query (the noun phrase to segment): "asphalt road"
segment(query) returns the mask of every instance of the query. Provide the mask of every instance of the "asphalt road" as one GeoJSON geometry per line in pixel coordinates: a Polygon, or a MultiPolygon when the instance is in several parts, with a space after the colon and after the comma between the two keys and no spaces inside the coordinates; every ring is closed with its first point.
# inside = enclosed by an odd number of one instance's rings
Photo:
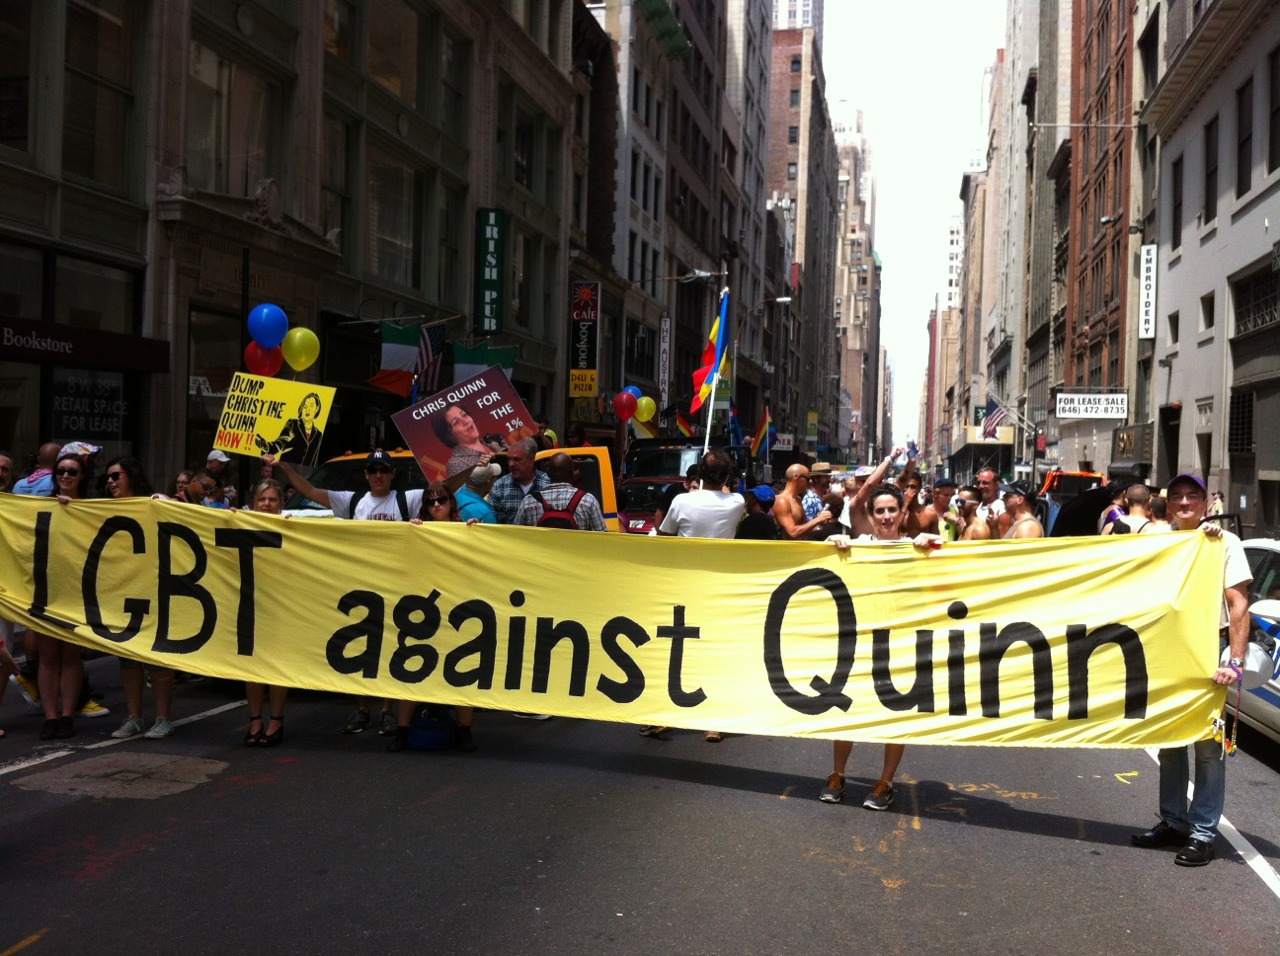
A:
{"type": "Polygon", "coordinates": [[[1132,849],[1128,835],[1155,822],[1157,766],[1144,751],[908,747],[895,806],[882,814],[861,809],[861,799],[879,767],[879,747],[856,746],[846,804],[828,806],[815,799],[831,762],[828,742],[736,737],[714,746],[692,731],[645,740],[630,726],[568,720],[530,721],[495,712],[476,715],[477,753],[387,753],[375,732],[347,738],[338,733],[350,706],[331,695],[295,693],[289,701],[285,745],[264,751],[241,746],[247,713],[234,686],[219,681],[179,686],[175,717],[203,715],[163,741],[108,742],[123,715],[115,662],[99,659],[88,666],[114,713],[97,721],[80,720],[70,747],[35,740],[41,719],[11,688],[0,708],[0,818],[0,954],[231,953],[664,954],[1001,953],[1268,954],[1280,953],[1280,821],[1275,810],[1280,759],[1274,746],[1242,730],[1243,749],[1230,768],[1227,817],[1260,858],[1255,868],[1222,837],[1217,861],[1199,870],[1173,866],[1173,852],[1132,849]]]}

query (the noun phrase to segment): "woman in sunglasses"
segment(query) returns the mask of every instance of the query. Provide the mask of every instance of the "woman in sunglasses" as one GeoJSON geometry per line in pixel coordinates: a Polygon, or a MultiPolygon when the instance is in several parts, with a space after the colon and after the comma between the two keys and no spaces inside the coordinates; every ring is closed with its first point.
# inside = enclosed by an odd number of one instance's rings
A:
{"type": "MultiPolygon", "coordinates": [[[[39,733],[39,740],[66,739],[75,736],[74,717],[80,707],[78,703],[83,681],[83,667],[80,647],[47,634],[38,634],[38,680],[41,704],[46,718],[39,733]]],[[[91,497],[90,491],[93,487],[91,469],[87,458],[71,453],[59,457],[54,469],[54,484],[50,495],[63,505],[91,497]]]]}
{"type": "MultiPolygon", "coordinates": [[[[283,686],[246,682],[245,687],[250,713],[250,727],[244,738],[245,746],[274,747],[283,741],[284,706],[289,688],[283,686]],[[263,715],[263,704],[267,699],[270,704],[269,720],[264,727],[263,715]]],[[[280,482],[272,478],[265,478],[257,483],[250,491],[248,509],[255,513],[281,515],[284,501],[284,489],[280,482]]]]}
{"type": "MultiPolygon", "coordinates": [[[[420,514],[411,522],[416,525],[434,521],[462,521],[454,495],[443,482],[431,482],[424,492],[420,514]]],[[[395,735],[387,747],[388,752],[397,752],[406,748],[415,710],[420,706],[419,702],[401,700],[397,706],[397,727],[395,735]]],[[[459,706],[455,708],[457,721],[455,742],[457,749],[469,752],[477,750],[471,734],[474,707],[459,706]]],[[[465,521],[469,525],[481,523],[478,518],[465,521]]]]}
{"type": "MultiPolygon", "coordinates": [[[[173,669],[147,665],[155,702],[156,720],[150,728],[144,727],[143,702],[145,682],[144,665],[132,659],[120,657],[121,678],[128,714],[125,721],[111,736],[116,739],[125,739],[140,735],[148,739],[161,739],[173,733],[171,714],[175,677],[173,669]]],[[[121,456],[110,461],[106,467],[105,478],[106,491],[109,498],[152,497],[154,491],[140,461],[130,456],[121,456]]]]}

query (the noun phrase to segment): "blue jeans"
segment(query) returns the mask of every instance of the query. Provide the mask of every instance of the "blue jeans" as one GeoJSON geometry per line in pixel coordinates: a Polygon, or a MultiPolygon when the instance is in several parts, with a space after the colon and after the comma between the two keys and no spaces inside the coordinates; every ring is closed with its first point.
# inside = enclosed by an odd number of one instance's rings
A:
{"type": "Polygon", "coordinates": [[[1159,788],[1160,816],[1167,825],[1179,831],[1189,831],[1190,837],[1212,844],[1217,834],[1216,829],[1224,808],[1225,800],[1226,762],[1222,757],[1222,745],[1214,739],[1196,741],[1192,746],[1194,753],[1194,794],[1189,804],[1187,799],[1188,759],[1186,746],[1159,750],[1160,779],[1159,788]]]}

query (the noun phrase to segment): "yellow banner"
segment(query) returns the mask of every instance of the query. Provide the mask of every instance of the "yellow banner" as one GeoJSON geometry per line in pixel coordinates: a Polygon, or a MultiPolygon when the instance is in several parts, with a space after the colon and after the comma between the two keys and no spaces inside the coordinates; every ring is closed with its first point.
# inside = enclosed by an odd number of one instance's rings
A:
{"type": "Polygon", "coordinates": [[[957,543],[923,554],[907,543],[859,545],[844,555],[825,544],[660,538],[515,527],[290,519],[144,499],[72,502],[0,495],[0,615],[90,647],[185,671],[367,696],[416,699],[586,718],[761,734],[943,744],[1130,747],[1177,744],[1205,737],[1224,696],[1208,678],[1216,659],[1223,570],[1223,544],[1199,533],[957,543]]]}

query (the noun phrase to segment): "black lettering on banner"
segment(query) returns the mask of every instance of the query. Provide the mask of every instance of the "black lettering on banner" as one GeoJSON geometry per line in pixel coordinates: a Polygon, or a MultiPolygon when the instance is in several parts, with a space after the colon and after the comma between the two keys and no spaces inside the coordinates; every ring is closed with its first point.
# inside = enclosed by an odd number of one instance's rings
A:
{"type": "Polygon", "coordinates": [[[769,603],[764,630],[764,663],[774,695],[785,705],[802,714],[815,716],[833,708],[847,712],[853,701],[844,692],[855,657],[857,638],[856,614],[852,599],[842,579],[827,569],[805,569],[793,573],[774,590],[769,603]],[[790,600],[800,591],[811,587],[825,589],[831,596],[837,613],[836,665],[829,680],[816,675],[809,682],[816,695],[803,694],[788,681],[781,651],[782,626],[790,600]]]}
{"type": "Polygon", "coordinates": [[[1149,692],[1147,667],[1140,637],[1132,628],[1116,623],[1107,623],[1086,634],[1086,625],[1068,625],[1066,632],[1069,694],[1068,719],[1087,719],[1089,684],[1088,661],[1095,650],[1106,644],[1114,644],[1120,649],[1125,665],[1125,694],[1124,717],[1128,719],[1145,719],[1149,692]]]}
{"type": "Polygon", "coordinates": [[[996,718],[1000,716],[999,668],[1004,656],[1014,644],[1023,643],[1031,649],[1033,678],[1033,714],[1038,719],[1051,720],[1053,716],[1053,684],[1051,651],[1046,637],[1038,628],[1028,622],[1013,622],[997,632],[997,624],[983,622],[979,627],[980,690],[983,716],[996,718]]]}
{"type": "Polygon", "coordinates": [[[382,597],[374,591],[356,590],[344,594],[338,604],[338,611],[349,616],[356,608],[364,608],[367,613],[363,620],[340,628],[330,637],[326,645],[326,659],[331,669],[340,674],[358,674],[367,679],[377,679],[385,617],[385,607],[382,597]],[[351,646],[361,640],[365,642],[364,648],[357,654],[349,656],[346,652],[351,646]]]}
{"type": "Polygon", "coordinates": [[[217,547],[237,549],[239,553],[240,591],[237,615],[237,655],[252,656],[254,651],[255,631],[255,600],[256,588],[253,550],[260,547],[282,549],[282,533],[256,530],[220,528],[215,531],[215,543],[217,547]]]}
{"type": "MultiPolygon", "coordinates": [[[[510,620],[508,629],[507,658],[504,682],[504,690],[519,690],[522,685],[523,666],[526,626],[526,619],[521,616],[513,616],[510,620]]],[[[522,607],[525,602],[525,595],[520,591],[512,591],[509,600],[513,607],[522,607]]]]}
{"type": "Polygon", "coordinates": [[[605,624],[601,634],[601,646],[608,659],[623,672],[626,680],[620,681],[601,675],[597,682],[597,690],[613,702],[621,704],[634,702],[641,696],[645,688],[644,672],[619,644],[618,637],[627,637],[637,649],[650,641],[650,637],[638,623],[626,617],[619,616],[611,619],[605,624]]]}
{"type": "Polygon", "coordinates": [[[590,643],[586,629],[580,622],[569,620],[558,623],[551,617],[538,617],[536,628],[532,684],[530,690],[535,693],[547,693],[553,653],[557,645],[563,640],[569,640],[571,647],[571,668],[568,694],[573,697],[585,696],[590,643]]]}
{"type": "Polygon", "coordinates": [[[668,694],[674,704],[683,707],[695,707],[707,699],[706,693],[700,688],[693,691],[685,691],[682,686],[682,675],[684,644],[685,639],[700,639],[700,628],[696,626],[685,626],[685,606],[678,605],[673,608],[673,624],[669,626],[659,626],[656,631],[657,638],[669,638],[672,642],[668,672],[668,694]]]}
{"type": "MultiPolygon", "coordinates": [[[[963,630],[953,629],[948,632],[948,696],[949,704],[948,713],[952,716],[967,716],[967,694],[965,676],[965,636],[963,630]]],[[[961,601],[954,601],[947,608],[948,616],[955,620],[964,620],[968,613],[968,607],[961,601]]]]}
{"type": "Polygon", "coordinates": [[[89,548],[83,570],[81,587],[86,621],[94,633],[103,639],[117,643],[128,642],[140,632],[144,618],[150,608],[150,601],[144,598],[130,597],[124,599],[122,607],[129,619],[121,631],[114,631],[106,626],[101,611],[97,587],[98,574],[104,550],[112,537],[118,533],[124,533],[130,536],[133,554],[144,554],[146,550],[144,531],[136,520],[122,516],[114,516],[104,521],[89,548]]]}
{"type": "Polygon", "coordinates": [[[472,599],[457,605],[449,614],[449,624],[460,632],[463,624],[470,620],[476,620],[480,626],[476,635],[448,652],[444,658],[443,678],[453,687],[463,687],[473,685],[483,690],[491,690],[496,666],[497,644],[497,624],[495,611],[491,605],[481,599],[472,599]],[[463,670],[460,665],[471,656],[477,657],[476,665],[468,670],[463,670]]]}
{"type": "Polygon", "coordinates": [[[33,616],[69,630],[74,630],[75,625],[49,614],[47,610],[49,598],[48,572],[49,558],[49,533],[52,517],[52,512],[42,512],[37,515],[33,553],[33,600],[28,612],[33,616]]]}
{"type": "Polygon", "coordinates": [[[924,713],[934,713],[934,693],[932,667],[932,648],[933,634],[931,630],[918,629],[916,633],[915,660],[915,677],[911,689],[905,692],[899,692],[894,685],[890,669],[890,631],[886,629],[872,629],[872,675],[874,689],[882,705],[892,711],[905,711],[914,709],[924,713]]]}
{"type": "Polygon", "coordinates": [[[429,595],[406,595],[398,601],[393,611],[393,623],[398,628],[397,645],[389,663],[389,675],[396,680],[406,683],[420,683],[432,674],[439,661],[439,653],[435,647],[425,643],[437,633],[442,618],[437,603],[440,591],[434,588],[429,595]],[[415,668],[408,665],[414,660],[421,661],[415,668]],[[409,640],[420,642],[410,645],[409,640]]]}
{"type": "Polygon", "coordinates": [[[153,651],[180,654],[194,653],[203,647],[213,635],[217,621],[217,606],[211,593],[198,583],[207,569],[207,555],[198,534],[187,526],[173,522],[161,522],[157,524],[158,540],[158,612],[156,637],[153,646],[153,651]],[[176,638],[170,636],[170,612],[173,598],[186,597],[196,600],[202,611],[200,626],[195,634],[188,637],[176,638]],[[193,559],[192,570],[182,574],[173,573],[173,544],[174,540],[180,540],[188,547],[193,559]]]}

